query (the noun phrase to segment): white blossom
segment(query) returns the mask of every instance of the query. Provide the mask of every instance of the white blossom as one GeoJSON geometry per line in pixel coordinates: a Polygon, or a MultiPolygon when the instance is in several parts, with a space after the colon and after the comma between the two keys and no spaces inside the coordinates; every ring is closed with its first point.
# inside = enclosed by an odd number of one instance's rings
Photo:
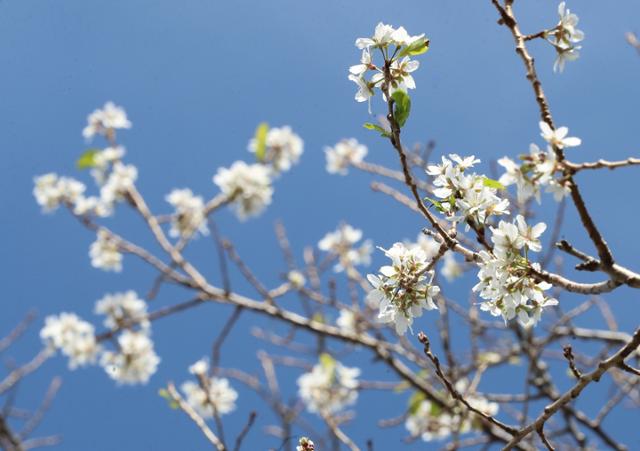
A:
{"type": "Polygon", "coordinates": [[[491,228],[494,248],[492,253],[481,251],[478,276],[480,282],[473,287],[473,291],[478,293],[484,301],[481,305],[481,310],[490,312],[494,316],[502,316],[505,322],[517,317],[518,321],[524,326],[533,326],[539,321],[543,308],[556,305],[557,301],[544,293],[552,287],[549,283],[536,280],[532,275],[532,271],[540,271],[540,265],[529,261],[528,251],[537,252],[541,250],[539,238],[547,226],[542,223],[529,227],[522,216],[517,216],[515,223],[500,222],[497,228],[491,228]]]}
{"type": "Polygon", "coordinates": [[[374,31],[374,35],[370,38],[358,38],[355,43],[356,47],[360,49],[371,48],[378,48],[385,47],[393,42],[393,36],[396,31],[392,26],[379,22],[374,31]]]}
{"type": "Polygon", "coordinates": [[[102,109],[97,109],[89,115],[87,119],[88,125],[84,128],[82,133],[85,139],[90,139],[97,134],[106,134],[115,129],[127,129],[131,128],[131,123],[127,118],[125,110],[111,102],[107,102],[102,109]]]}
{"type": "Polygon", "coordinates": [[[490,215],[503,215],[508,213],[509,200],[498,197],[497,189],[487,183],[488,179],[484,176],[469,172],[470,168],[480,161],[473,156],[463,158],[456,154],[450,154],[448,159],[443,156],[441,164],[428,166],[426,172],[435,177],[433,184],[436,187],[433,192],[435,196],[441,199],[438,208],[444,213],[446,218],[452,221],[465,219],[483,227],[490,215]]]}
{"type": "Polygon", "coordinates": [[[319,363],[315,365],[311,371],[300,376],[297,381],[299,388],[299,394],[310,413],[318,413],[333,414],[356,402],[358,395],[357,389],[358,385],[357,378],[360,374],[361,369],[346,367],[327,354],[321,354],[319,363]]]}
{"type": "Polygon", "coordinates": [[[542,151],[537,145],[532,143],[530,146],[530,151],[529,155],[520,155],[522,162],[519,164],[507,157],[499,158],[498,163],[505,168],[506,172],[500,177],[499,182],[505,186],[516,185],[517,189],[517,197],[518,203],[523,204],[533,197],[540,203],[541,189],[545,186],[547,192],[553,193],[556,201],[559,201],[570,192],[567,184],[554,177],[560,169],[557,164],[555,153],[549,145],[546,151],[542,151]]]}
{"type": "Polygon", "coordinates": [[[124,156],[126,152],[124,146],[111,146],[97,152],[93,155],[93,166],[91,173],[96,183],[100,186],[104,185],[107,179],[107,175],[112,165],[121,160],[124,156]]]}
{"type": "MultiPolygon", "coordinates": [[[[266,146],[264,160],[270,163],[276,173],[288,171],[292,165],[298,162],[304,150],[304,141],[296,134],[292,130],[288,125],[280,128],[270,128],[267,133],[266,138],[266,146]]],[[[248,150],[255,153],[257,149],[257,142],[255,138],[249,141],[248,150]]]]}
{"type": "Polygon", "coordinates": [[[105,351],[102,355],[100,363],[103,367],[109,376],[119,384],[135,384],[139,383],[146,384],[152,375],[156,372],[160,359],[154,351],[153,343],[146,331],[137,331],[125,330],[117,338],[118,351],[105,351]]]}
{"type": "Polygon", "coordinates": [[[119,250],[119,247],[116,241],[109,236],[109,233],[103,230],[99,230],[97,233],[97,238],[95,242],[91,244],[89,253],[92,266],[107,271],[111,271],[120,272],[122,269],[122,255],[119,250]]]}
{"type": "Polygon", "coordinates": [[[540,121],[539,124],[541,131],[541,135],[550,145],[561,149],[565,147],[572,147],[579,146],[581,142],[580,138],[574,137],[567,137],[568,131],[568,127],[560,127],[554,130],[545,121],[540,121]]]}
{"type": "Polygon", "coordinates": [[[367,154],[368,150],[366,146],[359,143],[356,139],[352,138],[350,139],[344,139],[339,142],[333,147],[325,147],[326,161],[326,169],[329,173],[343,175],[347,175],[349,165],[361,163],[367,154]]]}
{"type": "Polygon", "coordinates": [[[72,313],[62,313],[59,315],[54,315],[46,317],[44,326],[40,332],[40,336],[44,343],[52,349],[60,350],[63,354],[69,358],[69,368],[74,369],[80,366],[84,366],[91,363],[95,363],[100,348],[96,341],[93,325],[87,322],[82,320],[76,315],[72,313]]]}
{"type": "Polygon", "coordinates": [[[271,202],[273,191],[269,170],[266,166],[259,164],[248,165],[242,161],[237,161],[229,168],[220,168],[217,173],[213,178],[213,182],[221,189],[221,191],[232,199],[236,209],[236,214],[240,220],[244,220],[250,216],[255,216],[262,212],[271,202]]]}
{"type": "Polygon", "coordinates": [[[301,288],[305,285],[306,281],[306,279],[303,273],[297,270],[291,270],[287,275],[287,279],[292,286],[292,287],[297,289],[301,288]]]}
{"type": "Polygon", "coordinates": [[[94,313],[105,315],[104,325],[112,330],[116,330],[123,326],[130,327],[137,324],[144,329],[148,329],[150,326],[147,313],[147,304],[144,300],[140,299],[135,291],[131,290],[120,293],[107,294],[102,298],[96,302],[94,313]]]}
{"type": "Polygon", "coordinates": [[[323,251],[327,252],[338,258],[338,262],[334,267],[335,272],[347,271],[357,265],[369,265],[372,248],[371,242],[367,240],[358,247],[354,246],[362,237],[362,230],[353,228],[350,224],[342,224],[333,232],[327,233],[324,238],[319,241],[318,248],[323,251]]]}
{"type": "Polygon", "coordinates": [[[34,186],[33,193],[37,203],[42,207],[44,212],[49,212],[58,208],[61,203],[65,203],[74,204],[83,194],[86,188],[84,184],[72,178],[66,177],[60,177],[54,173],[50,173],[34,178],[34,186]]]}
{"type": "Polygon", "coordinates": [[[463,274],[463,268],[461,264],[457,261],[453,252],[447,251],[443,257],[443,265],[440,271],[441,274],[446,278],[448,282],[452,282],[463,274]]]}
{"type": "Polygon", "coordinates": [[[554,72],[562,73],[564,70],[567,61],[574,61],[578,59],[580,55],[579,50],[582,48],[579,46],[573,46],[566,48],[560,47],[556,47],[557,53],[556,58],[554,62],[553,69],[554,72]]]}
{"type": "Polygon", "coordinates": [[[103,203],[111,205],[118,201],[123,200],[128,191],[133,188],[138,175],[137,168],[132,165],[127,165],[117,162],[113,166],[113,167],[100,191],[100,196],[103,203]]]}
{"type": "Polygon", "coordinates": [[[557,26],[558,31],[555,34],[557,45],[562,45],[569,46],[584,39],[584,33],[576,28],[579,21],[578,16],[570,11],[566,6],[566,4],[563,0],[558,7],[558,13],[560,20],[557,26]]]}
{"type": "Polygon", "coordinates": [[[372,305],[378,305],[380,310],[378,318],[382,323],[394,323],[396,332],[400,335],[404,335],[413,322],[414,318],[422,316],[422,310],[430,310],[438,308],[432,299],[440,292],[440,288],[431,284],[434,274],[432,270],[426,271],[429,262],[423,250],[415,246],[408,248],[403,243],[395,243],[389,250],[381,249],[392,261],[392,266],[382,266],[379,270],[379,275],[369,274],[367,277],[373,288],[367,295],[367,304],[372,305]]]}
{"type": "MultiPolygon", "coordinates": [[[[413,438],[419,437],[426,442],[445,439],[454,433],[465,434],[482,427],[482,422],[476,421],[476,416],[462,404],[455,405],[452,410],[444,411],[436,404],[419,395],[414,395],[411,401],[409,414],[405,422],[405,427],[413,438]]],[[[498,414],[499,407],[497,403],[490,402],[476,393],[472,393],[467,390],[468,382],[462,378],[455,385],[455,389],[464,396],[465,400],[474,408],[490,416],[498,414]]]]}
{"type": "Polygon", "coordinates": [[[296,447],[296,451],[313,451],[315,450],[315,446],[314,442],[306,437],[303,437],[299,439],[298,446],[296,447]]]}
{"type": "Polygon", "coordinates": [[[186,397],[186,401],[202,418],[211,418],[215,415],[223,415],[229,413],[235,409],[235,402],[238,398],[238,394],[230,385],[228,379],[224,378],[211,377],[207,378],[206,373],[208,366],[205,360],[200,360],[190,367],[190,372],[198,377],[198,382],[190,381],[186,381],[181,385],[181,389],[186,397]]]}
{"type": "Polygon", "coordinates": [[[205,204],[201,196],[195,196],[190,189],[174,189],[165,197],[166,201],[175,208],[175,212],[172,216],[171,228],[169,232],[169,236],[187,238],[191,237],[194,233],[199,232],[204,235],[208,235],[208,230],[205,218],[205,204]]]}
{"type": "Polygon", "coordinates": [[[357,334],[357,316],[353,311],[345,309],[340,309],[339,317],[336,321],[336,325],[340,328],[341,331],[352,334],[357,334]]]}

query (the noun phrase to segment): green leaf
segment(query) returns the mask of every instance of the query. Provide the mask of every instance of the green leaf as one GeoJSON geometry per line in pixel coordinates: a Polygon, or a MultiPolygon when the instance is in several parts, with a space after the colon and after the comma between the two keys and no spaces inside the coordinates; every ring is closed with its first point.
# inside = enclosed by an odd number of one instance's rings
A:
{"type": "Polygon", "coordinates": [[[430,42],[429,39],[423,38],[419,39],[415,41],[411,44],[403,49],[399,54],[399,57],[410,56],[414,56],[422,54],[428,51],[430,42]]]}
{"type": "Polygon", "coordinates": [[[442,411],[442,408],[435,403],[431,403],[430,410],[430,415],[434,417],[438,417],[442,411]]]}
{"type": "Polygon", "coordinates": [[[159,396],[166,399],[167,402],[170,408],[175,410],[179,408],[179,407],[178,403],[174,400],[166,389],[160,389],[158,392],[159,396]]]}
{"type": "Polygon", "coordinates": [[[424,197],[424,199],[428,201],[435,206],[437,210],[444,213],[445,211],[443,205],[442,207],[442,203],[436,200],[429,197],[424,197]]]}
{"type": "Polygon", "coordinates": [[[259,124],[257,128],[255,133],[256,149],[255,153],[256,157],[259,162],[263,162],[265,158],[266,154],[266,141],[269,128],[268,124],[265,122],[259,124]]]}
{"type": "Polygon", "coordinates": [[[412,415],[416,414],[422,403],[426,398],[425,394],[422,392],[415,392],[410,398],[408,404],[408,412],[411,416],[412,415]]]}
{"type": "Polygon", "coordinates": [[[335,380],[336,366],[337,362],[330,354],[326,353],[321,353],[319,357],[320,363],[323,368],[330,374],[330,382],[332,385],[335,380]]]}
{"type": "Polygon", "coordinates": [[[487,177],[483,177],[483,182],[484,186],[500,190],[502,190],[506,189],[504,185],[502,185],[499,181],[491,179],[487,177]]]}
{"type": "Polygon", "coordinates": [[[76,162],[77,168],[83,170],[89,168],[95,167],[96,163],[95,162],[95,157],[100,151],[100,149],[93,148],[89,149],[82,154],[76,162]]]}
{"type": "Polygon", "coordinates": [[[318,312],[317,312],[312,316],[311,320],[315,322],[324,323],[325,323],[322,313],[318,312]]]}
{"type": "Polygon", "coordinates": [[[399,127],[403,127],[405,124],[409,116],[411,108],[411,102],[410,98],[407,93],[401,90],[396,90],[392,95],[394,102],[394,117],[399,127]]]}
{"type": "Polygon", "coordinates": [[[370,130],[374,130],[380,132],[382,137],[389,137],[390,133],[384,129],[384,128],[379,125],[367,122],[363,124],[363,127],[370,130]]]}

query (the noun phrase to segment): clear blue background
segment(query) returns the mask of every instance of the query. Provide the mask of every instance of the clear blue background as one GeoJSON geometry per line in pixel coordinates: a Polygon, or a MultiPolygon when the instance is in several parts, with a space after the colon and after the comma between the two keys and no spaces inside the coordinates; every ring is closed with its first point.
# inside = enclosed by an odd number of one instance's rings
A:
{"type": "MultiPolygon", "coordinates": [[[[134,128],[121,134],[130,161],[139,167],[139,187],[156,211],[168,211],[162,197],[174,187],[188,187],[208,197],[216,193],[210,179],[217,168],[250,157],[245,146],[260,120],[275,125],[291,124],[306,142],[301,164],[278,181],[273,205],[259,218],[241,225],[227,210],[217,216],[218,225],[262,280],[273,287],[284,269],[271,228],[275,218],[283,219],[300,262],[303,245],[314,243],[343,220],[363,229],[366,236],[382,247],[416,235],[422,223],[384,196],[369,192],[370,177],[353,172],[345,179],[325,173],[323,147],[351,135],[370,146],[369,160],[398,166],[390,145],[360,127],[368,119],[365,105],[353,102],[354,85],[346,79],[348,66],[357,62],[360,54],[353,44],[356,37],[370,35],[378,21],[405,26],[411,34],[426,32],[433,45],[415,76],[418,87],[413,96],[413,113],[404,135],[406,143],[436,139],[435,156],[451,152],[480,156],[487,171],[489,160],[526,151],[530,142],[540,142],[537,107],[508,30],[496,24],[497,14],[489,2],[406,1],[396,4],[375,0],[364,2],[243,1],[61,0],[4,0],[0,2],[0,197],[3,249],[1,331],[7,331],[33,306],[43,316],[12,353],[24,362],[38,347],[37,329],[44,315],[66,310],[99,322],[92,314],[93,302],[107,292],[131,289],[146,293],[154,273],[130,257],[121,275],[92,270],[87,253],[93,237],[64,212],[44,217],[32,197],[32,176],[51,171],[87,178],[75,172],[74,161],[86,146],[80,133],[88,113],[109,99],[126,108],[134,128]]],[[[231,309],[210,305],[154,324],[154,339],[163,363],[147,387],[118,387],[97,368],[68,372],[63,358],[53,359],[20,387],[19,405],[34,406],[52,375],[63,374],[65,383],[39,433],[64,435],[63,450],[186,450],[207,448],[195,426],[168,407],[156,392],[167,380],[183,381],[188,365],[208,351],[231,309]]],[[[583,139],[583,146],[568,152],[569,158],[580,161],[638,155],[638,106],[640,58],[624,41],[624,31],[640,30],[640,7],[637,2],[572,1],[568,6],[579,14],[586,35],[581,58],[558,76],[551,72],[555,52],[543,43],[530,43],[556,122],[583,139]]],[[[637,169],[580,174],[578,178],[595,219],[620,261],[639,269],[637,169]]],[[[346,430],[360,442],[372,436],[378,450],[393,449],[404,434],[403,428],[376,431],[375,420],[401,414],[407,397],[365,392],[359,400],[360,418],[346,430]]],[[[263,345],[248,334],[250,324],[279,327],[251,314],[244,314],[223,352],[223,365],[258,371],[254,356],[263,345]]],[[[257,450],[279,445],[276,439],[265,439],[261,429],[273,419],[256,397],[242,389],[237,411],[226,417],[227,437],[234,437],[252,408],[260,415],[246,442],[257,450]]],[[[524,32],[534,32],[557,23],[556,2],[515,2],[524,32]]],[[[638,325],[638,292],[622,289],[607,298],[619,321],[620,330],[631,331],[638,325]]],[[[605,424],[623,436],[631,449],[640,447],[638,435],[628,427],[638,423],[638,411],[622,409],[605,424]]],[[[109,224],[136,242],[152,244],[138,218],[123,208],[109,224]]],[[[219,282],[213,243],[205,238],[192,247],[189,254],[215,283],[219,282]]],[[[494,372],[481,388],[498,391],[507,384],[519,391],[522,367],[494,372]]],[[[582,249],[592,250],[570,205],[563,233],[582,249]]],[[[370,363],[367,353],[347,363],[364,365],[366,378],[392,380],[393,375],[370,363]]],[[[606,399],[606,387],[597,387],[579,406],[592,415],[606,399]]],[[[466,303],[472,280],[445,286],[448,295],[466,303]]],[[[156,302],[164,306],[187,298],[180,290],[164,290],[156,302]]],[[[546,196],[540,216],[550,220],[556,211],[552,201],[546,196]]],[[[565,295],[560,299],[567,310],[583,298],[565,295]]],[[[234,289],[250,294],[253,290],[234,275],[234,289]]],[[[556,380],[563,389],[572,383],[560,369],[556,380]]],[[[433,330],[436,315],[423,319],[422,327],[433,330]]],[[[283,377],[291,388],[297,372],[287,371],[283,377]]],[[[581,324],[603,326],[594,314],[581,324]]],[[[462,336],[455,351],[462,353],[469,347],[462,336]]],[[[374,267],[384,261],[377,253],[374,267]]]]}

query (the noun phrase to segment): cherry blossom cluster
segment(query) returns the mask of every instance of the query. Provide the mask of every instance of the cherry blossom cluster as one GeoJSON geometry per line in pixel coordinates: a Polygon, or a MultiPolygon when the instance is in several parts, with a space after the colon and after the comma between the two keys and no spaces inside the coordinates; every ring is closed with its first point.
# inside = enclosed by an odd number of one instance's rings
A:
{"type": "Polygon", "coordinates": [[[107,102],[102,109],[97,109],[88,116],[88,125],[82,130],[82,135],[88,140],[92,138],[96,135],[101,135],[110,139],[114,139],[115,130],[120,129],[129,129],[132,125],[128,119],[125,110],[121,107],[117,106],[112,102],[107,102]]]}
{"type": "Polygon", "coordinates": [[[362,239],[362,230],[353,228],[350,224],[342,224],[333,232],[329,232],[318,242],[318,248],[323,251],[327,252],[330,256],[338,259],[338,261],[334,266],[334,272],[348,271],[358,265],[369,266],[371,259],[372,245],[369,240],[365,241],[358,247],[354,246],[362,239]]]}
{"type": "Polygon", "coordinates": [[[360,143],[354,138],[343,139],[332,147],[325,147],[326,161],[326,171],[332,174],[347,175],[349,166],[355,164],[361,163],[367,154],[368,150],[366,146],[360,143]]]}
{"type": "MultiPolygon", "coordinates": [[[[462,275],[464,270],[463,266],[459,263],[455,256],[455,253],[451,251],[446,251],[442,259],[443,263],[440,270],[440,274],[450,283],[462,275]]],[[[404,243],[406,247],[418,247],[424,252],[427,260],[430,261],[434,259],[438,254],[440,250],[440,244],[430,236],[423,233],[419,233],[416,242],[406,242],[404,243]]]]}
{"type": "Polygon", "coordinates": [[[232,388],[227,378],[208,377],[209,365],[205,359],[201,359],[189,367],[189,372],[196,377],[197,382],[191,381],[186,381],[181,385],[181,389],[185,395],[187,403],[203,418],[211,418],[232,412],[236,407],[235,403],[238,397],[238,393],[232,388]]]}
{"type": "MultiPolygon", "coordinates": [[[[302,139],[292,131],[291,127],[287,126],[277,128],[269,128],[264,139],[264,156],[258,159],[272,168],[274,174],[276,174],[290,170],[293,164],[298,162],[304,150],[304,143],[302,139]]],[[[257,155],[260,145],[258,138],[254,138],[249,141],[248,150],[257,155]]]]}
{"type": "Polygon", "coordinates": [[[347,367],[343,365],[328,354],[324,353],[320,355],[318,364],[314,365],[311,371],[300,376],[297,381],[299,388],[299,395],[310,413],[333,414],[356,402],[358,395],[358,383],[357,378],[360,374],[360,369],[347,367]]]}
{"type": "Polygon", "coordinates": [[[376,26],[373,37],[367,38],[358,38],[355,43],[356,47],[362,50],[361,63],[350,67],[348,78],[357,84],[358,90],[355,96],[356,101],[361,102],[369,101],[375,93],[375,89],[380,89],[384,96],[391,95],[398,90],[415,89],[416,85],[411,73],[418,69],[420,62],[410,59],[411,56],[418,55],[427,51],[429,42],[423,34],[412,36],[402,27],[396,28],[381,22],[376,26]],[[375,65],[372,53],[377,51],[381,54],[383,61],[380,65],[375,65]]]}
{"type": "Polygon", "coordinates": [[[315,445],[313,441],[306,437],[303,437],[299,439],[298,446],[296,447],[296,451],[314,451],[315,449],[315,445]]]}
{"type": "Polygon", "coordinates": [[[564,1],[559,4],[558,8],[559,22],[556,26],[550,33],[551,39],[547,38],[556,50],[557,56],[553,68],[554,72],[563,72],[566,62],[576,60],[579,56],[580,45],[575,45],[584,39],[584,33],[580,30],[576,28],[579,21],[578,16],[570,11],[566,6],[564,1]]]}
{"type": "Polygon", "coordinates": [[[546,192],[552,193],[556,201],[560,201],[571,192],[566,182],[556,175],[563,170],[561,166],[557,161],[554,147],[561,149],[578,146],[581,142],[580,138],[567,136],[568,132],[568,127],[560,127],[554,130],[545,122],[540,122],[541,135],[548,143],[546,151],[542,151],[535,143],[530,144],[530,155],[520,155],[521,164],[517,163],[508,157],[504,157],[498,160],[499,164],[504,167],[506,171],[498,181],[505,186],[516,184],[517,189],[517,201],[522,204],[534,197],[540,203],[541,188],[546,188],[546,192]]]}
{"type": "Polygon", "coordinates": [[[435,205],[444,213],[446,218],[452,221],[465,220],[478,226],[484,226],[490,216],[508,214],[509,200],[500,198],[497,194],[498,189],[493,181],[484,176],[469,172],[470,168],[481,161],[473,156],[463,158],[456,154],[450,154],[449,158],[442,156],[442,164],[428,166],[426,173],[435,177],[433,184],[437,187],[432,191],[435,196],[442,200],[435,205]]]}
{"type": "Polygon", "coordinates": [[[539,238],[546,229],[546,225],[542,222],[530,227],[522,216],[518,215],[513,223],[501,221],[497,228],[491,228],[494,247],[492,252],[480,251],[481,262],[478,274],[479,282],[472,288],[485,300],[481,305],[481,309],[489,312],[494,316],[502,316],[506,322],[516,317],[523,326],[533,326],[539,321],[544,308],[558,304],[557,300],[544,293],[552,287],[549,283],[537,280],[532,274],[532,269],[540,272],[540,264],[529,262],[529,251],[539,252],[542,248],[539,238]]]}
{"type": "Polygon", "coordinates": [[[378,275],[370,274],[367,277],[373,288],[367,295],[367,304],[380,308],[378,318],[383,323],[394,323],[397,335],[404,335],[411,326],[414,318],[422,316],[422,310],[430,310],[438,308],[433,299],[440,291],[439,287],[432,284],[434,274],[433,270],[427,270],[429,263],[426,253],[418,246],[407,247],[402,243],[396,243],[388,250],[380,248],[392,261],[392,265],[382,266],[378,275]]]}
{"type": "MultiPolygon", "coordinates": [[[[405,426],[413,439],[419,437],[425,441],[442,440],[455,433],[462,434],[468,433],[475,429],[481,429],[482,425],[468,409],[464,405],[458,404],[448,411],[445,411],[435,403],[425,398],[418,393],[411,399],[410,410],[405,422],[405,426]]],[[[474,408],[488,415],[493,416],[497,414],[499,409],[498,404],[489,401],[477,394],[467,392],[467,380],[459,380],[455,386],[456,390],[464,395],[465,400],[474,408]]]]}
{"type": "Polygon", "coordinates": [[[271,202],[274,190],[272,186],[271,172],[268,167],[260,163],[248,164],[243,161],[237,161],[232,164],[230,168],[219,168],[216,174],[213,178],[213,181],[228,198],[232,199],[236,214],[240,220],[245,220],[250,217],[259,215],[271,202]]]}
{"type": "Polygon", "coordinates": [[[175,237],[190,238],[195,232],[199,232],[203,235],[208,235],[208,228],[206,223],[205,204],[201,196],[195,196],[190,189],[173,189],[166,197],[166,201],[175,208],[175,212],[172,216],[171,228],[169,232],[170,236],[175,237]]]}
{"type": "Polygon", "coordinates": [[[70,313],[48,316],[40,333],[43,342],[50,349],[60,351],[69,358],[69,365],[71,369],[99,362],[107,374],[119,384],[129,384],[146,383],[157,369],[160,359],[154,351],[150,325],[148,319],[146,303],[138,297],[134,291],[128,291],[123,293],[107,294],[95,304],[95,313],[105,315],[104,325],[111,331],[109,336],[116,336],[113,350],[103,348],[98,342],[93,325],[70,313]]]}
{"type": "Polygon", "coordinates": [[[113,239],[109,233],[101,229],[97,233],[97,239],[90,245],[89,255],[91,259],[91,265],[95,268],[101,269],[108,271],[120,272],[122,269],[122,259],[123,257],[120,251],[117,242],[113,239]]]}

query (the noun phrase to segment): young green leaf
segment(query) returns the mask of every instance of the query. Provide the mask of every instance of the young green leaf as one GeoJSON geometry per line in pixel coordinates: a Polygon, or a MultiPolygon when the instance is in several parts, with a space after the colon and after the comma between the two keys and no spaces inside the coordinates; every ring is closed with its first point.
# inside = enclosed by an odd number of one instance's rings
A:
{"type": "Polygon", "coordinates": [[[101,150],[93,148],[89,149],[82,154],[76,162],[76,165],[78,169],[82,170],[95,167],[96,163],[95,162],[95,157],[101,150]]]}
{"type": "Polygon", "coordinates": [[[399,127],[403,127],[405,124],[409,116],[411,108],[411,102],[410,98],[407,93],[401,90],[398,90],[393,93],[391,97],[393,98],[395,107],[394,108],[394,117],[399,127]]]}
{"type": "Polygon", "coordinates": [[[423,38],[419,39],[415,41],[411,44],[403,49],[399,54],[399,57],[410,56],[414,56],[422,54],[428,51],[430,42],[429,39],[423,38]]]}
{"type": "Polygon", "coordinates": [[[420,407],[421,403],[426,399],[426,395],[422,392],[415,392],[410,398],[408,404],[408,412],[411,416],[412,415],[416,413],[420,407]]]}
{"type": "Polygon", "coordinates": [[[502,185],[499,181],[491,179],[487,177],[483,177],[483,182],[484,186],[491,188],[502,190],[506,189],[504,185],[502,185]]]}
{"type": "Polygon", "coordinates": [[[174,400],[166,389],[160,389],[158,392],[159,396],[160,396],[166,400],[170,408],[175,410],[179,407],[178,403],[174,400]]]}
{"type": "Polygon", "coordinates": [[[268,124],[265,122],[259,124],[256,130],[255,135],[256,149],[255,153],[256,157],[259,162],[263,162],[265,158],[266,154],[266,141],[269,128],[268,124]]]}
{"type": "Polygon", "coordinates": [[[363,127],[370,130],[374,130],[380,132],[382,137],[388,137],[390,136],[389,132],[379,125],[367,122],[363,124],[363,127]]]}
{"type": "Polygon", "coordinates": [[[424,199],[428,201],[435,206],[438,211],[443,212],[445,211],[443,205],[442,207],[442,203],[436,200],[429,197],[425,197],[424,199]]]}

